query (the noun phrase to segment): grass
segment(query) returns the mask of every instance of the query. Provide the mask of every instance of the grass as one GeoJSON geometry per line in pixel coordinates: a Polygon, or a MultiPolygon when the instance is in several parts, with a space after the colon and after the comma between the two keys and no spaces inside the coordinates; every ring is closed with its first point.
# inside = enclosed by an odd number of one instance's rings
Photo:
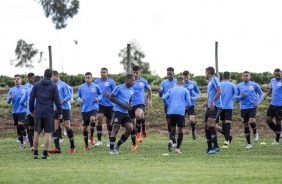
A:
{"type": "MultiPolygon", "coordinates": [[[[282,179],[280,175],[282,167],[281,162],[281,156],[282,146],[271,146],[272,138],[261,138],[259,142],[253,143],[253,149],[245,149],[246,143],[244,138],[240,137],[236,137],[229,149],[223,149],[218,153],[214,155],[205,155],[206,146],[205,139],[201,137],[194,141],[189,136],[185,135],[183,143],[181,147],[182,154],[178,155],[173,152],[166,156],[162,154],[167,153],[167,137],[158,135],[151,135],[147,138],[143,139],[143,143],[138,144],[138,151],[131,151],[131,140],[129,139],[120,148],[119,155],[108,155],[108,148],[104,145],[101,147],[93,147],[88,151],[83,151],[84,144],[82,136],[76,135],[75,139],[76,147],[76,154],[72,155],[68,153],[69,144],[66,136],[62,146],[62,154],[50,155],[51,160],[34,160],[32,154],[27,148],[20,150],[15,137],[0,139],[0,183],[33,183],[37,182],[44,183],[125,183],[131,182],[138,183],[281,183],[282,179]],[[266,142],[266,145],[260,145],[261,141],[266,142]]],[[[222,136],[219,136],[219,143],[223,142],[222,136]]],[[[106,135],[103,139],[106,145],[106,135]]],[[[42,154],[42,146],[39,153],[42,154]]]]}

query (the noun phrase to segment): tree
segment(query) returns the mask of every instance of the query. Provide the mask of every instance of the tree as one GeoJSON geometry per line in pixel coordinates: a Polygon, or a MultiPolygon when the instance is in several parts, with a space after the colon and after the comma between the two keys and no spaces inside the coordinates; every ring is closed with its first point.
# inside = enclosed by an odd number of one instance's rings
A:
{"type": "MultiPolygon", "coordinates": [[[[32,59],[38,52],[38,50],[33,48],[34,43],[30,44],[27,44],[24,40],[20,39],[19,41],[18,39],[17,45],[15,51],[16,59],[12,60],[10,60],[11,65],[14,65],[15,63],[15,67],[20,67],[33,68],[33,64],[32,66],[33,61],[32,59]]],[[[43,52],[40,52],[40,58],[39,62],[41,61],[43,52]]]]}
{"type": "MultiPolygon", "coordinates": [[[[145,53],[142,51],[140,46],[136,40],[132,40],[130,43],[130,49],[131,67],[138,65],[141,69],[142,73],[147,74],[151,74],[150,68],[150,64],[149,62],[145,62],[144,63],[143,58],[145,58],[145,53]]],[[[121,65],[123,65],[124,70],[127,71],[127,61],[128,63],[127,56],[127,47],[123,48],[125,49],[121,49],[118,55],[118,56],[122,58],[122,59],[120,62],[121,65]]]]}
{"type": "Polygon", "coordinates": [[[80,5],[78,0],[39,0],[39,2],[42,6],[45,13],[45,16],[48,18],[50,16],[52,17],[52,21],[55,25],[56,29],[59,30],[63,28],[66,28],[67,24],[67,22],[66,24],[68,18],[71,18],[78,13],[79,5],[80,5]]]}

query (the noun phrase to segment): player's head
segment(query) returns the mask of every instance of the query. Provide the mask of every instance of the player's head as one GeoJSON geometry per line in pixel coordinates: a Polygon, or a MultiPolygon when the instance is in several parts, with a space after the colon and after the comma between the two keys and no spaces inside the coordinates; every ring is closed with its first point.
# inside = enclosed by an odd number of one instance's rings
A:
{"type": "Polygon", "coordinates": [[[135,79],[139,80],[141,72],[140,69],[140,67],[136,65],[137,66],[133,66],[132,69],[132,75],[133,75],[135,79]]]}
{"type": "Polygon", "coordinates": [[[32,84],[34,83],[34,73],[28,73],[27,78],[28,76],[28,82],[32,84]]]}
{"type": "Polygon", "coordinates": [[[281,78],[281,70],[278,68],[275,69],[273,74],[276,79],[276,80],[280,80],[281,78]]]}
{"type": "Polygon", "coordinates": [[[190,72],[188,70],[184,70],[186,71],[183,71],[183,78],[185,82],[189,81],[190,77],[190,72]]]}
{"type": "Polygon", "coordinates": [[[108,69],[104,67],[102,69],[101,67],[100,75],[102,79],[106,79],[108,75],[108,69]]]}
{"type": "Polygon", "coordinates": [[[52,76],[52,80],[55,84],[59,79],[59,75],[58,71],[54,70],[53,69],[52,76]]]}
{"type": "Polygon", "coordinates": [[[35,77],[34,75],[34,84],[35,84],[41,80],[40,76],[36,75],[35,77]]]}
{"type": "Polygon", "coordinates": [[[128,88],[133,86],[134,84],[134,76],[131,74],[127,74],[125,78],[125,84],[128,88]]]}
{"type": "Polygon", "coordinates": [[[52,78],[52,69],[46,69],[44,73],[44,77],[51,78],[52,78]]]}
{"type": "Polygon", "coordinates": [[[19,74],[15,74],[17,75],[14,75],[14,83],[16,86],[20,86],[22,81],[21,76],[19,74]]]}
{"type": "Polygon", "coordinates": [[[170,81],[171,80],[174,78],[174,68],[172,67],[168,67],[167,70],[167,77],[170,81]]]}
{"type": "Polygon", "coordinates": [[[182,77],[178,77],[177,80],[177,85],[180,86],[184,86],[184,78],[182,77]]]}
{"type": "Polygon", "coordinates": [[[92,82],[92,73],[90,72],[86,72],[85,75],[85,81],[87,84],[91,84],[92,82]]]}
{"type": "Polygon", "coordinates": [[[249,82],[250,80],[251,75],[249,71],[245,71],[244,70],[243,75],[242,77],[244,82],[249,82]]]}
{"type": "Polygon", "coordinates": [[[205,70],[206,78],[209,79],[214,76],[215,72],[215,69],[214,68],[210,66],[211,67],[207,67],[205,70]]]}
{"type": "Polygon", "coordinates": [[[226,70],[223,74],[223,80],[230,80],[231,78],[231,73],[227,71],[226,70]]]}

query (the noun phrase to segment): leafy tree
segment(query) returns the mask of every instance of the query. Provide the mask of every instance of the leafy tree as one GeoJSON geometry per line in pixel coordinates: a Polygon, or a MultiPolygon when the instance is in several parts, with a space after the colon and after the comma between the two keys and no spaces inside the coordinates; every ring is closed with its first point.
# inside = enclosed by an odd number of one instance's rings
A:
{"type": "MultiPolygon", "coordinates": [[[[30,44],[27,44],[24,40],[20,39],[19,41],[18,39],[17,45],[15,51],[16,59],[12,60],[10,60],[11,65],[15,65],[15,67],[20,67],[33,68],[33,62],[32,58],[38,53],[38,50],[33,48],[34,43],[30,44]]],[[[42,57],[42,52],[40,52],[40,58],[43,58],[42,57]]],[[[38,61],[40,62],[41,59],[38,61]]]]}
{"type": "MultiPolygon", "coordinates": [[[[141,49],[140,45],[138,44],[136,40],[132,40],[130,43],[130,52],[131,64],[131,68],[136,65],[137,65],[140,67],[143,74],[151,74],[150,67],[150,63],[148,62],[144,62],[143,59],[145,58],[145,54],[141,49]]],[[[117,55],[123,59],[120,62],[121,65],[123,65],[124,70],[127,71],[127,66],[128,68],[127,61],[127,47],[119,51],[119,54],[117,55]]]]}
{"type": "Polygon", "coordinates": [[[78,0],[39,0],[39,2],[42,6],[45,13],[45,16],[48,18],[50,16],[52,17],[52,21],[55,25],[56,29],[59,30],[63,28],[66,28],[67,24],[67,22],[66,24],[68,18],[71,18],[78,13],[79,6],[80,4],[78,0]]]}

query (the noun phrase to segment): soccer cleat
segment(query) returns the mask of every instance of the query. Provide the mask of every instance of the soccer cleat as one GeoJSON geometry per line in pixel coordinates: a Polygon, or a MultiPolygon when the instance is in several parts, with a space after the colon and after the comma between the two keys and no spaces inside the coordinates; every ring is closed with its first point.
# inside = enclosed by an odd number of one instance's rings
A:
{"type": "Polygon", "coordinates": [[[22,149],[26,147],[26,145],[25,144],[21,144],[19,148],[22,149]]]}
{"type": "Polygon", "coordinates": [[[176,149],[175,152],[177,154],[181,154],[182,152],[181,153],[180,149],[176,149]]]}
{"type": "Polygon", "coordinates": [[[86,151],[90,149],[89,146],[85,146],[84,149],[84,151],[86,151]]]}
{"type": "Polygon", "coordinates": [[[192,131],[192,139],[195,140],[196,140],[197,136],[195,131],[192,131]]]}
{"type": "Polygon", "coordinates": [[[136,135],[136,141],[139,143],[143,142],[142,141],[141,137],[141,133],[137,132],[136,135]]]}
{"type": "Polygon", "coordinates": [[[251,144],[247,144],[246,148],[248,149],[253,147],[252,146],[251,144]]]}
{"type": "Polygon", "coordinates": [[[110,140],[109,138],[107,145],[107,147],[110,147],[110,140]]]}
{"type": "Polygon", "coordinates": [[[50,153],[61,153],[61,150],[56,148],[52,149],[47,151],[50,153]]]}
{"type": "Polygon", "coordinates": [[[28,138],[29,137],[25,136],[24,135],[23,144],[27,144],[28,142],[28,138]]]}
{"type": "Polygon", "coordinates": [[[168,151],[171,152],[172,151],[172,147],[173,143],[172,140],[169,140],[168,145],[168,151]]]}
{"type": "Polygon", "coordinates": [[[207,149],[206,154],[215,154],[217,152],[213,149],[209,150],[208,151],[207,149]]]}
{"type": "Polygon", "coordinates": [[[92,136],[90,136],[90,142],[93,146],[95,144],[94,137],[92,136]]]}
{"type": "Polygon", "coordinates": [[[146,138],[147,136],[147,135],[146,131],[142,131],[142,138],[146,138]]]}
{"type": "Polygon", "coordinates": [[[98,140],[96,144],[94,145],[97,146],[102,146],[102,142],[98,140]]]}
{"type": "Polygon", "coordinates": [[[31,147],[30,150],[31,152],[34,151],[34,147],[31,147]]]}
{"type": "Polygon", "coordinates": [[[60,143],[64,142],[64,139],[60,138],[59,141],[60,143]]]}
{"type": "Polygon", "coordinates": [[[177,145],[177,143],[173,143],[172,146],[172,147],[176,147],[177,145]]]}
{"type": "Polygon", "coordinates": [[[233,136],[231,134],[229,137],[229,143],[230,145],[233,138],[233,136]]]}
{"type": "Polygon", "coordinates": [[[18,138],[16,141],[17,143],[21,143],[21,142],[18,138]]]}
{"type": "Polygon", "coordinates": [[[118,153],[118,151],[114,149],[110,149],[109,154],[113,155],[117,155],[118,153]]]}
{"type": "Polygon", "coordinates": [[[43,154],[42,159],[50,159],[50,157],[48,156],[44,156],[43,154]]]}
{"type": "Polygon", "coordinates": [[[219,152],[220,150],[220,148],[219,147],[215,147],[213,150],[216,152],[219,152]]]}
{"type": "Polygon", "coordinates": [[[258,133],[257,133],[253,135],[255,143],[256,142],[257,142],[259,138],[258,135],[258,133]]]}
{"type": "Polygon", "coordinates": [[[137,150],[137,145],[135,144],[136,145],[132,145],[132,149],[133,151],[137,150]]]}
{"type": "Polygon", "coordinates": [[[229,145],[229,141],[224,141],[224,145],[228,146],[229,145]]]}
{"type": "Polygon", "coordinates": [[[272,144],[273,145],[279,145],[279,141],[278,143],[275,139],[272,144]]]}
{"type": "Polygon", "coordinates": [[[115,145],[114,148],[117,152],[119,150],[119,146],[117,145],[115,145]]]}
{"type": "Polygon", "coordinates": [[[71,148],[69,152],[71,154],[75,154],[75,149],[73,148],[71,148]]]}
{"type": "Polygon", "coordinates": [[[39,159],[40,157],[38,155],[34,155],[34,159],[39,159]]]}

